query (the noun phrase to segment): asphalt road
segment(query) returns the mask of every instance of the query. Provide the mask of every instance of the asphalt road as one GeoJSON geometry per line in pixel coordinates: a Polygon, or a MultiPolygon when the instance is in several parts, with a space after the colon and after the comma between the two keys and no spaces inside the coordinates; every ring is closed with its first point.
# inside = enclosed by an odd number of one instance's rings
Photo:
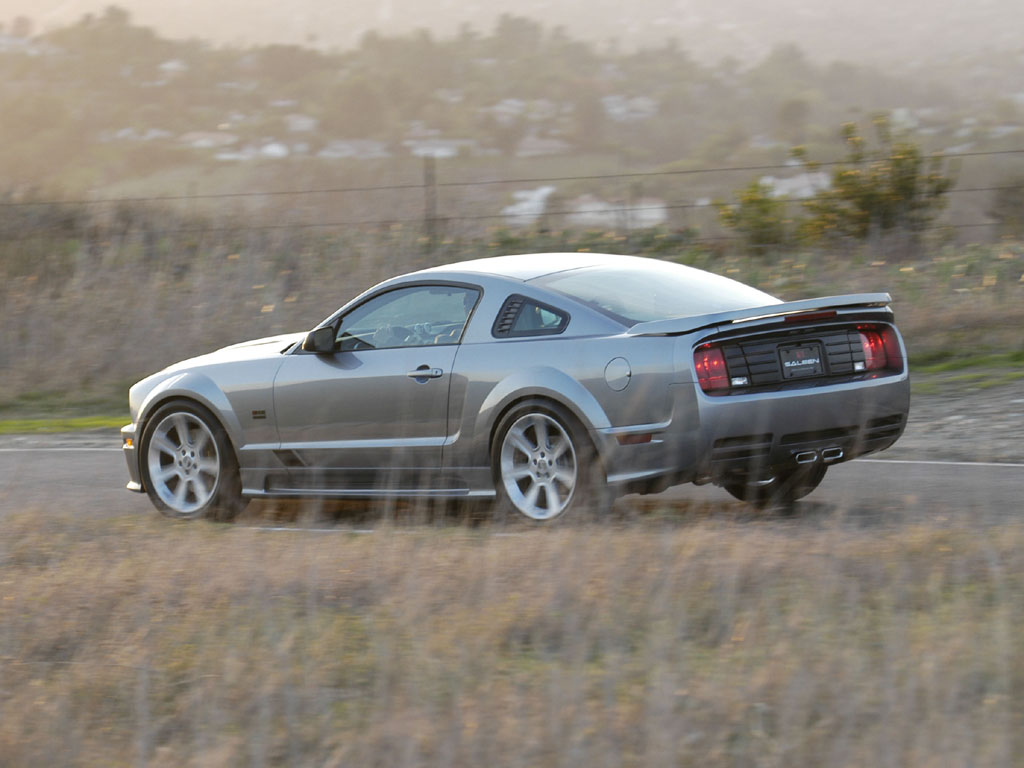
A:
{"type": "MultiPolygon", "coordinates": [[[[814,518],[837,515],[853,521],[904,520],[939,515],[996,522],[1024,515],[1024,464],[1004,464],[918,460],[910,461],[886,460],[883,453],[878,459],[856,461],[833,467],[820,487],[796,507],[795,515],[814,518]]],[[[38,447],[28,444],[0,447],[0,514],[34,509],[72,511],[76,514],[108,517],[129,514],[156,514],[145,496],[126,491],[127,474],[119,448],[102,446],[38,447]]],[[[677,487],[657,496],[628,497],[618,503],[625,510],[660,508],[693,509],[684,502],[697,502],[703,512],[730,514],[741,508],[721,488],[686,486],[677,487]]],[[[246,520],[261,525],[261,504],[253,504],[246,520]]]]}

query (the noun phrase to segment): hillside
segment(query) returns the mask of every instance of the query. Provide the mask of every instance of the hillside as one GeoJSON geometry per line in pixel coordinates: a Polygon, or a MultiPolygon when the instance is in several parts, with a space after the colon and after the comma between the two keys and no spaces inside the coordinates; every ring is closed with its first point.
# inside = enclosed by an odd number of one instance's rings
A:
{"type": "MultiPolygon", "coordinates": [[[[503,12],[525,16],[548,26],[564,26],[573,37],[604,44],[610,40],[625,48],[660,44],[673,36],[700,61],[715,62],[728,56],[747,61],[759,58],[779,43],[796,42],[814,58],[909,64],[916,60],[930,64],[958,56],[992,50],[1020,51],[1020,40],[1013,19],[1019,19],[1020,9],[1016,0],[982,0],[969,4],[948,0],[868,0],[856,4],[794,0],[758,3],[747,0],[642,0],[624,5],[613,0],[524,0],[513,5],[502,0],[427,3],[422,0],[347,0],[343,5],[327,0],[290,0],[286,3],[263,0],[180,0],[174,3],[153,3],[146,0],[121,0],[120,4],[145,24],[170,37],[198,37],[222,44],[314,43],[325,48],[352,48],[371,29],[387,35],[408,33],[421,27],[441,35],[452,35],[464,23],[478,30],[489,29],[503,12]]],[[[5,0],[0,5],[0,19],[22,14],[32,18],[41,31],[73,23],[86,13],[101,14],[110,0],[5,0]]]]}
{"type": "MultiPolygon", "coordinates": [[[[164,36],[115,7],[100,14],[32,36],[25,21],[0,38],[0,194],[15,203],[48,196],[62,198],[213,194],[218,206],[226,193],[421,185],[425,156],[439,160],[438,179],[450,185],[437,202],[440,217],[491,216],[544,195],[548,209],[621,208],[625,201],[651,200],[665,208],[652,222],[706,228],[713,219],[699,211],[750,181],[729,169],[751,168],[792,185],[802,169],[787,166],[793,145],[803,145],[810,159],[828,162],[843,153],[839,125],[852,119],[866,128],[876,114],[887,114],[896,132],[926,149],[967,157],[955,171],[970,193],[955,196],[948,220],[985,225],[993,187],[1011,185],[1024,171],[1021,155],[991,155],[1020,148],[1024,138],[1024,57],[992,51],[922,71],[883,68],[855,61],[820,64],[795,45],[779,45],[752,62],[700,63],[683,44],[664,43],[632,51],[612,50],[520,16],[503,16],[486,32],[463,31],[455,36],[366,34],[346,53],[283,45],[215,47],[199,41],[164,36]],[[452,185],[505,179],[536,180],[469,190],[452,185]],[[647,174],[630,182],[622,174],[647,174]]],[[[337,218],[338,199],[309,201],[306,213],[336,221],[378,218],[382,204],[392,213],[421,214],[421,194],[409,206],[390,197],[343,201],[350,217],[337,218]]],[[[281,202],[272,195],[257,200],[249,194],[247,205],[281,202]]]]}

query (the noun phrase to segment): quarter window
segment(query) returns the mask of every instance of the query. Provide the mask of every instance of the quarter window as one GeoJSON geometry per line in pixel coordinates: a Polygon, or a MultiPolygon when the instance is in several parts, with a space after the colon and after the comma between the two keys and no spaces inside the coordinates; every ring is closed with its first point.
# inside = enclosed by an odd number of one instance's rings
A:
{"type": "Polygon", "coordinates": [[[517,295],[512,295],[506,301],[499,312],[492,330],[492,335],[501,338],[559,334],[568,326],[569,314],[548,305],[517,295]]]}

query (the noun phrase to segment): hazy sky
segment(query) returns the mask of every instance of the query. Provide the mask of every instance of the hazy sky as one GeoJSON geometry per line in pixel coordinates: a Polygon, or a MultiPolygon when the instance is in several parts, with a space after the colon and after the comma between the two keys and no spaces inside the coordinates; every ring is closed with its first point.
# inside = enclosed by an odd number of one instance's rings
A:
{"type": "MultiPolygon", "coordinates": [[[[130,11],[136,23],[152,26],[168,37],[200,37],[227,44],[281,42],[345,48],[355,45],[366,30],[377,29],[387,33],[407,32],[422,26],[444,35],[451,34],[464,22],[486,32],[500,13],[524,14],[549,26],[563,25],[571,36],[628,47],[661,42],[668,36],[677,38],[682,47],[705,61],[730,57],[756,59],[778,42],[795,42],[815,58],[867,59],[875,62],[925,60],[979,50],[1023,50],[1024,8],[1020,0],[862,0],[667,0],[519,0],[326,0],[120,0],[116,4],[130,11]]],[[[37,31],[74,22],[87,13],[101,13],[111,0],[0,0],[0,21],[8,22],[18,14],[32,18],[37,31]]]]}

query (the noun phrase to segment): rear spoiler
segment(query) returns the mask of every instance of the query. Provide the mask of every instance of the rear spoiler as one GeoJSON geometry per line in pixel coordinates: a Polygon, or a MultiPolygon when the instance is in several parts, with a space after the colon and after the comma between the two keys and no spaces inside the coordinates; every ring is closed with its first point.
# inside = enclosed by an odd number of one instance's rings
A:
{"type": "Polygon", "coordinates": [[[626,332],[629,336],[680,335],[712,326],[775,318],[795,314],[854,308],[886,307],[891,301],[891,296],[887,293],[865,293],[809,299],[715,313],[637,323],[626,332]]]}

